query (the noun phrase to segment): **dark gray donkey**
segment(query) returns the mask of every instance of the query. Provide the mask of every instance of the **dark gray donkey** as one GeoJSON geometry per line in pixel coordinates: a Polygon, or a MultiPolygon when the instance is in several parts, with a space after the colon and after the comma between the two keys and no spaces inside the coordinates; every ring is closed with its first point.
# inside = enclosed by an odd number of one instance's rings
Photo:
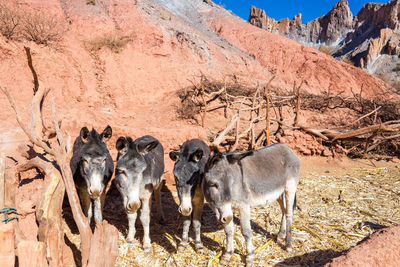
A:
{"type": "Polygon", "coordinates": [[[215,147],[213,154],[208,161],[206,165],[204,177],[202,185],[204,194],[206,199],[216,213],[218,220],[225,225],[225,231],[227,238],[227,248],[222,260],[223,264],[227,264],[229,262],[233,252],[233,215],[232,208],[237,208],[240,213],[240,222],[243,236],[245,237],[247,248],[246,265],[252,265],[254,256],[254,250],[252,242],[252,235],[250,223],[250,207],[262,206],[269,202],[278,201],[282,210],[282,219],[280,229],[278,235],[278,240],[285,238],[287,250],[291,250],[292,233],[292,220],[297,186],[299,178],[300,160],[292,150],[287,146],[283,144],[275,144],[258,150],[241,153],[232,153],[222,154],[215,147]]]}
{"type": "Polygon", "coordinates": [[[201,182],[204,171],[204,168],[210,154],[210,149],[204,142],[198,139],[192,139],[183,143],[179,151],[173,151],[169,153],[170,158],[175,162],[173,173],[180,202],[179,211],[185,218],[183,225],[183,230],[182,241],[178,246],[178,251],[183,251],[188,242],[188,234],[191,221],[190,215],[193,213],[193,223],[195,230],[195,246],[197,250],[203,249],[200,237],[201,218],[204,202],[204,198],[201,186],[201,182]]]}
{"type": "Polygon", "coordinates": [[[112,137],[112,130],[110,126],[107,126],[104,131],[100,134],[93,129],[89,132],[88,127],[83,127],[80,132],[80,136],[76,138],[73,148],[73,155],[70,162],[71,169],[75,184],[77,188],[84,214],[87,216],[90,223],[93,212],[92,209],[92,200],[94,205],[94,221],[97,223],[103,221],[102,214],[106,192],[105,189],[112,176],[114,167],[112,159],[105,143],[107,141],[112,137]]]}
{"type": "Polygon", "coordinates": [[[129,232],[127,238],[129,240],[133,240],[135,235],[135,223],[137,216],[137,210],[141,207],[140,219],[144,229],[143,246],[145,252],[150,251],[151,243],[149,232],[151,204],[151,197],[153,190],[155,193],[155,198],[159,217],[162,222],[164,217],[161,205],[161,190],[163,182],[164,164],[164,154],[162,145],[158,140],[151,136],[143,136],[134,141],[129,137],[119,137],[116,143],[116,147],[118,151],[117,163],[116,164],[115,184],[122,196],[124,208],[127,214],[129,225],[129,232]]]}

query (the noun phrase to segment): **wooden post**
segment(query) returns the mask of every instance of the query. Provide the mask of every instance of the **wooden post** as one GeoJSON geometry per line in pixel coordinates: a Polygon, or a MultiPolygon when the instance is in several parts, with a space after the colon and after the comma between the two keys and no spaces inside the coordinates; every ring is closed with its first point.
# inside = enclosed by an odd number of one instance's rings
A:
{"type": "Polygon", "coordinates": [[[266,129],[265,127],[266,144],[267,146],[270,145],[270,123],[269,112],[270,108],[269,104],[270,102],[270,98],[269,85],[267,85],[266,87],[265,85],[264,92],[266,104],[266,129]]]}
{"type": "Polygon", "coordinates": [[[21,241],[18,246],[18,262],[20,267],[44,267],[48,266],[47,263],[45,256],[45,245],[43,242],[35,241],[21,241]]]}
{"type": "Polygon", "coordinates": [[[240,120],[242,111],[242,107],[243,101],[242,102],[241,100],[240,105],[238,112],[238,119],[236,123],[236,127],[235,142],[231,149],[231,151],[237,150],[236,149],[239,143],[239,136],[240,120]]]}
{"type": "Polygon", "coordinates": [[[14,237],[14,228],[12,223],[4,223],[0,222],[0,266],[5,267],[14,267],[15,265],[14,237]]]}
{"type": "Polygon", "coordinates": [[[300,99],[300,89],[303,83],[303,81],[302,81],[299,87],[296,88],[296,83],[294,83],[294,92],[297,96],[296,106],[295,109],[295,114],[296,112],[294,123],[294,127],[296,127],[298,126],[299,116],[301,100],[300,99]]]}
{"type": "MultiPolygon", "coordinates": [[[[5,158],[4,153],[1,153],[0,158],[0,209],[4,208],[5,204],[5,158]]],[[[1,219],[3,219],[2,217],[1,219]]]]}
{"type": "Polygon", "coordinates": [[[270,145],[270,120],[269,116],[270,104],[270,91],[269,87],[275,76],[273,76],[269,81],[265,87],[264,90],[264,95],[266,103],[266,128],[265,128],[266,144],[267,146],[270,145]]]}
{"type": "Polygon", "coordinates": [[[250,124],[251,129],[250,134],[250,149],[255,149],[255,132],[254,125],[252,125],[253,119],[253,111],[256,115],[257,118],[258,116],[257,112],[256,110],[252,110],[255,108],[258,94],[259,90],[260,87],[257,84],[257,89],[253,97],[252,102],[252,107],[250,115],[250,124]]]}

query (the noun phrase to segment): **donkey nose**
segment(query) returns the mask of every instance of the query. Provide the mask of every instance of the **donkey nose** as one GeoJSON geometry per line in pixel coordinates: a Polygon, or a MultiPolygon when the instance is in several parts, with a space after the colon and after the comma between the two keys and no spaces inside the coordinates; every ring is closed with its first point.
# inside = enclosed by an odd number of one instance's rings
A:
{"type": "Polygon", "coordinates": [[[183,207],[182,209],[182,206],[179,206],[178,210],[181,214],[185,216],[189,216],[190,215],[192,211],[192,207],[183,207]]]}
{"type": "Polygon", "coordinates": [[[221,223],[226,224],[230,223],[233,218],[233,217],[229,215],[230,216],[225,216],[221,218],[221,223]]]}
{"type": "Polygon", "coordinates": [[[98,198],[100,194],[100,190],[93,190],[89,188],[88,191],[91,198],[98,198]]]}
{"type": "Polygon", "coordinates": [[[126,208],[128,212],[134,212],[138,210],[140,206],[140,202],[138,201],[134,201],[136,202],[132,202],[128,203],[126,208]]]}

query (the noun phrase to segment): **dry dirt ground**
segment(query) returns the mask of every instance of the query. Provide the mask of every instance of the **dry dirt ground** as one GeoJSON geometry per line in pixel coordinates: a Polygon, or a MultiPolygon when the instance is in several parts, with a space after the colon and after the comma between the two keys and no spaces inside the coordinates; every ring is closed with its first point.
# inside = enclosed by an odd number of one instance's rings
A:
{"type": "MultiPolygon", "coordinates": [[[[253,242],[256,248],[255,259],[255,266],[285,265],[292,266],[306,266],[324,263],[341,254],[377,230],[400,223],[399,201],[400,187],[400,167],[392,163],[362,160],[314,158],[302,158],[302,167],[293,226],[294,246],[293,253],[289,254],[274,240],[279,227],[281,215],[278,203],[273,203],[264,208],[256,208],[252,210],[252,227],[254,235],[253,242]]],[[[205,248],[202,254],[195,253],[192,242],[183,253],[176,253],[176,247],[180,240],[182,229],[182,218],[177,211],[176,192],[169,190],[174,187],[170,185],[164,187],[162,197],[167,221],[162,225],[152,220],[150,230],[154,253],[146,254],[142,252],[141,241],[143,235],[141,224],[137,223],[136,240],[129,244],[124,240],[127,233],[127,220],[123,211],[118,191],[111,187],[109,191],[104,210],[104,219],[117,227],[120,233],[117,266],[217,266],[224,246],[225,235],[222,227],[217,224],[213,213],[206,204],[202,219],[202,238],[205,248]]],[[[77,229],[73,222],[70,208],[64,207],[66,242],[73,250],[76,262],[79,262],[79,254],[76,249],[79,245],[79,238],[77,229]]],[[[238,216],[235,212],[235,253],[230,266],[242,266],[244,262],[245,243],[240,231],[238,216]]],[[[358,256],[358,261],[363,259],[358,256]]]]}

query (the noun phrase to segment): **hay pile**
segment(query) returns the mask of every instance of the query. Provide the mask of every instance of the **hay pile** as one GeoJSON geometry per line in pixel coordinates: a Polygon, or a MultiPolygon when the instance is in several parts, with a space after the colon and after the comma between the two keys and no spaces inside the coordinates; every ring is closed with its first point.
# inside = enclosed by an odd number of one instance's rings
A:
{"type": "MultiPolygon", "coordinates": [[[[314,173],[301,177],[297,195],[298,208],[295,210],[293,227],[293,253],[289,254],[274,240],[279,228],[281,216],[279,205],[275,203],[270,204],[267,208],[257,208],[252,210],[253,243],[256,249],[254,261],[256,266],[263,266],[280,264],[287,265],[308,265],[323,262],[340,254],[376,230],[386,226],[400,223],[399,197],[400,191],[400,168],[394,167],[382,167],[380,168],[361,168],[349,169],[346,175],[336,175],[332,172],[322,176],[314,173]]],[[[128,245],[125,240],[127,223],[119,202],[117,195],[110,193],[112,200],[106,204],[104,217],[112,224],[116,225],[120,232],[119,253],[116,266],[217,266],[224,246],[225,235],[221,226],[217,225],[212,211],[206,206],[203,216],[202,238],[204,246],[204,254],[196,253],[192,242],[183,253],[176,253],[176,247],[179,242],[182,231],[182,219],[177,212],[177,206],[170,191],[164,189],[163,194],[167,219],[166,224],[161,225],[153,221],[151,227],[151,236],[154,253],[145,255],[141,250],[142,230],[141,223],[137,223],[137,240],[128,245]]],[[[245,254],[245,242],[240,230],[238,215],[235,212],[235,253],[230,266],[240,266],[244,264],[245,254]]],[[[67,233],[68,238],[73,242],[78,239],[75,234],[67,233]]]]}

